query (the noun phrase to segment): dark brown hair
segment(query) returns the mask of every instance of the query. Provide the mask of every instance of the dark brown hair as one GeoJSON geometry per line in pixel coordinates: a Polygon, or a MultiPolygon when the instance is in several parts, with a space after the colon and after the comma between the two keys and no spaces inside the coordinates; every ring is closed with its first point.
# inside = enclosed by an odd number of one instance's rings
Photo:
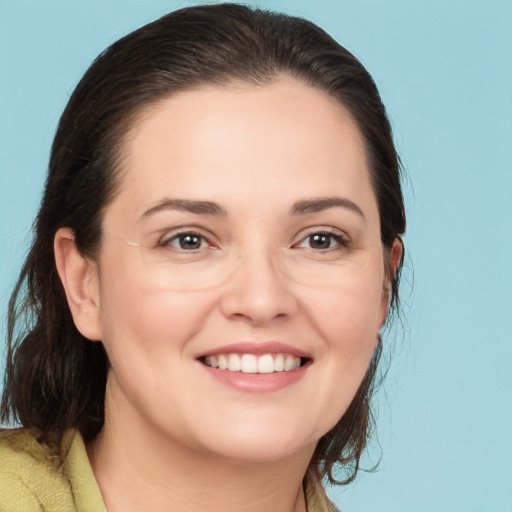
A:
{"type": "MultiPolygon", "coordinates": [[[[85,439],[91,439],[101,430],[104,419],[104,398],[108,361],[102,345],[85,339],[75,328],[55,266],[53,244],[56,231],[65,226],[73,229],[79,251],[93,258],[101,242],[102,212],[115,194],[121,178],[119,170],[123,143],[138,114],[152,104],[178,91],[206,84],[227,84],[233,81],[258,84],[268,83],[286,75],[326,92],[335,98],[350,111],[364,137],[372,181],[379,208],[383,248],[389,253],[394,240],[405,231],[405,218],[398,162],[386,113],[373,80],[358,60],[318,27],[306,20],[232,4],[222,4],[181,9],[145,26],[116,42],[96,59],[77,86],[61,118],[53,145],[45,192],[35,226],[34,242],[10,301],[8,323],[9,344],[5,385],[1,408],[2,419],[40,430],[47,438],[58,437],[69,427],[79,428],[85,439]]],[[[355,476],[373,424],[370,406],[381,349],[380,342],[365,377],[349,408],[335,427],[320,439],[311,464],[334,483],[333,471],[338,464],[345,468],[346,483],[355,476]]],[[[397,307],[401,261],[392,281],[390,300],[392,309],[397,307]]]]}

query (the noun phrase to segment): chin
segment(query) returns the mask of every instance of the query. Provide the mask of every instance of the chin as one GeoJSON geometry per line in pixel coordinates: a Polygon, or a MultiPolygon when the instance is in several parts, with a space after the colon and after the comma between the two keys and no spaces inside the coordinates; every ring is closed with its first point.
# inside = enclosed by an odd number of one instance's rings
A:
{"type": "Polygon", "coordinates": [[[291,444],[285,446],[267,439],[257,442],[253,438],[252,440],[232,439],[231,442],[223,446],[216,446],[212,452],[221,457],[241,462],[264,463],[273,462],[281,460],[285,460],[303,453],[308,453],[312,456],[316,443],[311,445],[299,443],[292,446],[291,444]]]}
{"type": "Polygon", "coordinates": [[[207,439],[203,439],[203,447],[209,451],[220,456],[240,461],[269,462],[286,459],[301,454],[307,454],[310,458],[322,433],[309,432],[297,423],[292,425],[282,422],[278,424],[266,423],[260,419],[259,424],[225,425],[218,430],[211,429],[207,439]]]}

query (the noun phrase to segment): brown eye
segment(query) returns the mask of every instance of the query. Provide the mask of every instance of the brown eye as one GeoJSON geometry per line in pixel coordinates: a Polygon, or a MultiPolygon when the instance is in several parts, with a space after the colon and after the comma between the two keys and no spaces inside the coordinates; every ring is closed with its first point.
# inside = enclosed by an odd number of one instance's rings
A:
{"type": "Polygon", "coordinates": [[[321,232],[314,232],[307,236],[294,246],[296,248],[312,249],[318,252],[344,248],[348,246],[348,241],[341,234],[319,231],[321,232]]]}
{"type": "Polygon", "coordinates": [[[193,251],[201,249],[205,247],[208,243],[206,239],[202,236],[196,233],[192,232],[186,232],[175,235],[161,243],[162,246],[167,246],[171,247],[175,249],[180,249],[186,251],[193,251]]]}
{"type": "Polygon", "coordinates": [[[327,249],[331,247],[332,235],[327,234],[323,233],[318,233],[309,236],[309,246],[314,249],[327,249]]]}
{"type": "Polygon", "coordinates": [[[188,234],[186,235],[181,235],[178,237],[180,248],[187,250],[192,250],[201,248],[202,239],[200,236],[192,234],[188,234]]]}

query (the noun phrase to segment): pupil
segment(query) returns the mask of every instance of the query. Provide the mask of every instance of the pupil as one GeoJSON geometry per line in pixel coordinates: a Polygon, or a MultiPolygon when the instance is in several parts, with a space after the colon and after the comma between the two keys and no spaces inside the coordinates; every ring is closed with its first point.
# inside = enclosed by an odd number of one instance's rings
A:
{"type": "Polygon", "coordinates": [[[185,235],[181,237],[180,238],[180,247],[183,249],[196,249],[200,248],[200,239],[198,236],[192,235],[185,235]]]}
{"type": "Polygon", "coordinates": [[[315,248],[329,248],[330,244],[330,237],[329,235],[321,234],[316,234],[312,236],[312,241],[311,239],[310,245],[315,248]]]}

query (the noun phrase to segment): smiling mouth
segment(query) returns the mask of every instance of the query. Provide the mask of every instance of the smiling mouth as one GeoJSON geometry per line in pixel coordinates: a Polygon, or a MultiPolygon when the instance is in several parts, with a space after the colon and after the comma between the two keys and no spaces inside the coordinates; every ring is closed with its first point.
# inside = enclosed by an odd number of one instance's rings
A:
{"type": "Polygon", "coordinates": [[[230,353],[224,354],[206,356],[199,359],[205,365],[214,369],[251,374],[269,374],[277,372],[287,372],[296,370],[305,365],[309,360],[309,358],[303,358],[284,353],[255,355],[256,354],[247,354],[230,353]]]}

